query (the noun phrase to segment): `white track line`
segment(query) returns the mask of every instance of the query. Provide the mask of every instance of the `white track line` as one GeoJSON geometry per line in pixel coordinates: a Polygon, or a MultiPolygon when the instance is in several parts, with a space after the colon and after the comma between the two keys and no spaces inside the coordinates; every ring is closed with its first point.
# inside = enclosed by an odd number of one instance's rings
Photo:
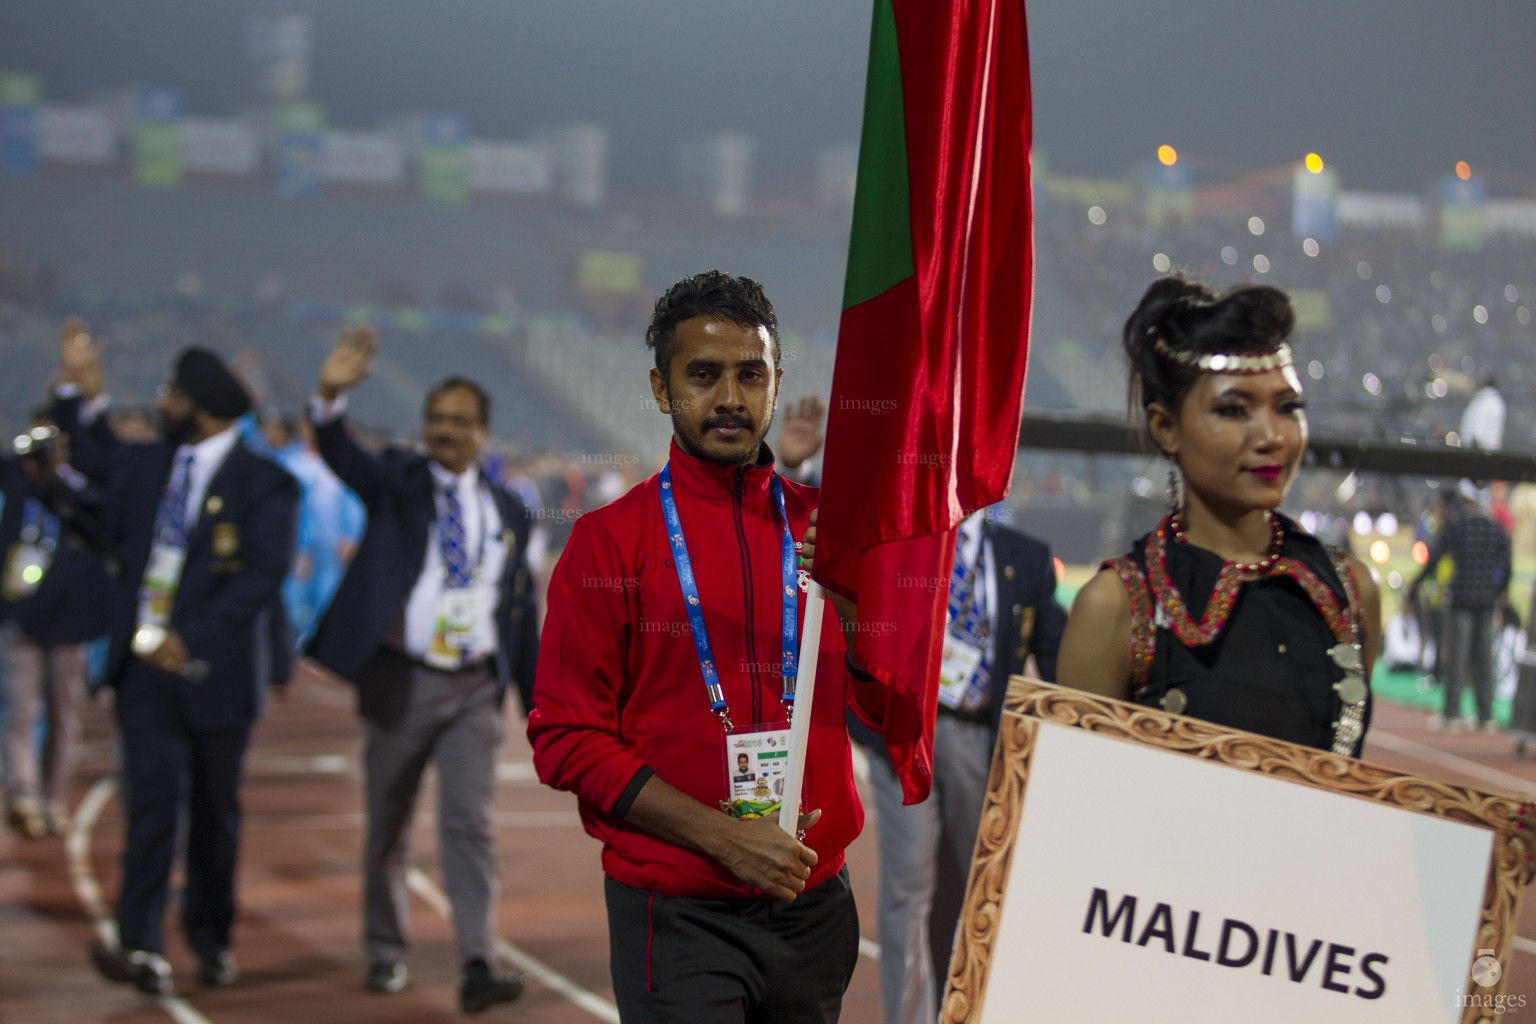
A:
{"type": "MultiPolygon", "coordinates": [[[[619,1024],[620,1020],[616,1005],[585,989],[552,968],[502,939],[498,938],[496,944],[498,953],[517,969],[534,977],[541,983],[597,1018],[610,1024],[619,1024]]],[[[434,882],[418,869],[412,868],[407,873],[407,887],[445,919],[451,921],[451,909],[444,893],[434,882]]]]}
{"type": "MultiPolygon", "coordinates": [[[[115,921],[110,915],[90,861],[91,834],[102,810],[118,789],[113,778],[102,778],[95,783],[82,801],[70,824],[65,844],[70,875],[76,894],[102,941],[115,947],[119,940],[115,921]]],[[[180,996],[149,997],[179,1024],[213,1024],[180,996]]]]}

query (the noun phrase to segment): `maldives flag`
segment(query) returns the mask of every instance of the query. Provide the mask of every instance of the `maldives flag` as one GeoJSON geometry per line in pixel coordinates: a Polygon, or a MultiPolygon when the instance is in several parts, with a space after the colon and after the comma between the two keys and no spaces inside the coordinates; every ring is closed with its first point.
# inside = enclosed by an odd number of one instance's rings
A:
{"type": "Polygon", "coordinates": [[[815,575],[826,588],[858,601],[857,655],[891,692],[884,736],[909,804],[929,793],[940,657],[956,526],[966,514],[1003,499],[1009,488],[1021,419],[1033,283],[1030,92],[1024,0],[876,0],[848,268],[827,429],[815,575]]]}

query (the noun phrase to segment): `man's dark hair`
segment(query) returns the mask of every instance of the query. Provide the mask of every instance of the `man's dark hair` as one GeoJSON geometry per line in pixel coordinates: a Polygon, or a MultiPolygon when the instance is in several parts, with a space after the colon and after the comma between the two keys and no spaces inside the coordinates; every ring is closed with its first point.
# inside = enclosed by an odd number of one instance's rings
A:
{"type": "Polygon", "coordinates": [[[748,329],[766,328],[769,334],[774,368],[778,368],[781,360],[776,313],[758,281],[711,270],[678,281],[657,300],[646,335],[646,346],[654,350],[656,368],[666,376],[676,329],[681,322],[698,317],[724,320],[748,329]]]}
{"type": "Polygon", "coordinates": [[[482,425],[489,426],[491,414],[491,399],[487,392],[475,382],[467,378],[455,375],[444,379],[437,384],[427,393],[423,407],[423,418],[429,415],[431,406],[439,395],[450,390],[461,388],[471,391],[477,399],[482,425]]]}

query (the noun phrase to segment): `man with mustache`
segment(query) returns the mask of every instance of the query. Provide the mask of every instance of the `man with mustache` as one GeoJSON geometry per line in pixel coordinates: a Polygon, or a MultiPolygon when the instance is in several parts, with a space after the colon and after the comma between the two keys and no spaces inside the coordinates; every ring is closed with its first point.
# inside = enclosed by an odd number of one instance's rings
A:
{"type": "Polygon", "coordinates": [[[428,761],[437,764],[439,845],[463,972],[459,983],[460,1008],[469,1014],[519,997],[526,979],[495,969],[495,917],[499,886],[491,817],[497,749],[502,735],[502,701],[515,675],[526,704],[534,651],[520,646],[522,616],[534,614],[525,553],[530,525],[522,502],[480,472],[479,459],[488,438],[490,398],[475,382],[449,377],[429,390],[423,409],[427,456],[393,447],[376,456],[355,443],[344,420],[345,393],[369,375],[378,341],[372,327],[346,329],[321,368],[311,410],[319,452],[340,480],[356,493],[367,509],[367,524],[357,552],[307,650],[312,658],[358,687],[358,709],[366,724],[365,771],[367,826],[364,855],[366,990],[394,994],[406,986],[409,835],[420,783],[428,761]]]}
{"type": "Polygon", "coordinates": [[[81,389],[100,378],[100,354],[80,322],[71,320],[60,338],[60,387],[52,418],[73,439],[74,465],[101,486],[100,534],[118,569],[107,595],[110,647],[102,682],[113,688],[121,754],[126,836],[116,917],[117,944],[94,943],[90,960],[104,978],[162,995],[174,988],[164,954],[163,921],[180,832],[185,834],[185,885],[179,901],[186,939],[199,960],[198,978],[205,987],[234,984],[239,974],[230,951],[240,827],[239,791],[245,752],[269,682],[287,679],[286,645],[273,642],[282,618],[280,586],[293,556],[299,487],[288,473],[243,445],[236,422],[250,407],[248,395],[217,354],[197,347],[182,351],[155,402],[160,441],[119,444],[108,430],[79,429],[81,389]]]}
{"type": "MultiPolygon", "coordinates": [[[[529,734],[539,777],[548,785],[577,794],[586,830],[602,841],[614,992],[625,1023],[689,1021],[835,1021],[856,960],[860,934],[843,855],[864,821],[852,774],[845,706],[876,726],[884,709],[878,685],[845,658],[845,643],[830,615],[822,636],[814,707],[794,707],[799,638],[813,547],[817,490],[780,478],[766,443],[782,376],[776,316],[758,282],[713,271],[680,281],[657,301],[646,342],[656,352],[650,390],[675,428],[667,468],[609,504],[578,519],[552,578],[529,734]],[[782,830],[777,809],[762,813],[783,775],[789,713],[812,716],[798,838],[782,830]],[[615,577],[633,582],[619,590],[591,584],[615,577]]],[[[841,602],[836,615],[846,631],[857,628],[852,604],[841,602]]]]}

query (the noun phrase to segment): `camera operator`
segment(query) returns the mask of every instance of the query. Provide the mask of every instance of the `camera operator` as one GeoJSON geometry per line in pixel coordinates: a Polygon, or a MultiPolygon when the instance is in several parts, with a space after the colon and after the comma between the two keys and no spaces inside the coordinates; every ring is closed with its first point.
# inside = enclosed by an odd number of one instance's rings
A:
{"type": "Polygon", "coordinates": [[[29,430],[15,438],[8,456],[0,457],[0,659],[6,711],[0,741],[6,772],[7,823],[20,837],[33,838],[62,831],[67,820],[66,797],[79,726],[79,708],[85,697],[85,672],[88,642],[106,631],[106,568],[89,541],[93,520],[80,508],[85,482],[68,464],[68,439],[40,413],[33,415],[29,430]],[[46,740],[39,751],[37,722],[46,713],[46,740]]]}

